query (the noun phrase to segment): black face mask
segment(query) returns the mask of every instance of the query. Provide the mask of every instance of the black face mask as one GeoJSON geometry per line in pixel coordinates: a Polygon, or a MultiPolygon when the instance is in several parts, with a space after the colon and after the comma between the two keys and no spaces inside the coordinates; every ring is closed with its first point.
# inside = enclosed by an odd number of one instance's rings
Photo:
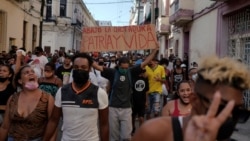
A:
{"type": "Polygon", "coordinates": [[[102,66],[104,65],[104,62],[99,62],[99,65],[102,66]]]}
{"type": "Polygon", "coordinates": [[[231,117],[229,118],[223,123],[219,129],[217,136],[216,140],[217,139],[218,140],[222,140],[229,139],[233,132],[237,123],[237,119],[236,121],[235,119],[231,117]]]}
{"type": "Polygon", "coordinates": [[[181,67],[181,64],[176,64],[176,67],[179,67],[177,68],[181,67]]]}
{"type": "Polygon", "coordinates": [[[8,80],[8,77],[5,78],[1,77],[0,78],[0,82],[2,82],[2,83],[8,80]]]}
{"type": "MultiPolygon", "coordinates": [[[[229,139],[233,132],[237,123],[237,118],[235,118],[234,109],[232,112],[232,116],[227,119],[221,126],[219,129],[217,136],[216,140],[217,139],[218,140],[222,140],[229,139]]],[[[224,105],[220,105],[218,109],[217,116],[225,107],[224,105]]]]}
{"type": "MultiPolygon", "coordinates": [[[[220,140],[222,140],[229,139],[233,132],[238,121],[242,121],[240,122],[243,123],[247,121],[249,117],[250,113],[249,111],[242,109],[239,107],[234,107],[234,109],[232,111],[232,116],[227,119],[221,126],[218,131],[217,138],[215,139],[220,140]]],[[[205,97],[201,94],[196,92],[196,93],[199,98],[207,103],[210,103],[210,100],[205,97]]],[[[217,116],[225,107],[225,105],[220,105],[218,108],[217,116]]],[[[208,111],[208,110],[209,109],[205,110],[208,111]]]]}
{"type": "Polygon", "coordinates": [[[87,71],[83,70],[75,69],[73,71],[73,80],[77,85],[82,86],[85,84],[86,84],[89,79],[89,71],[87,71]]]}
{"type": "Polygon", "coordinates": [[[34,53],[37,55],[39,55],[39,52],[37,51],[34,53]]]}

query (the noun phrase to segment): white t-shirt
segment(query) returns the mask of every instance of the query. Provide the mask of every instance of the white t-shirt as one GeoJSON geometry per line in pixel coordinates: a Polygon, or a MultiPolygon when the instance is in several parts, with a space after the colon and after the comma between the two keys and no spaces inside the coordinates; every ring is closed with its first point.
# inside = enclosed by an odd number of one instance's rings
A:
{"type": "Polygon", "coordinates": [[[98,84],[98,86],[105,90],[106,92],[107,90],[107,86],[109,82],[109,80],[101,76],[101,72],[97,70],[95,70],[96,74],[95,72],[97,78],[98,84]]]}
{"type": "Polygon", "coordinates": [[[116,63],[110,62],[110,65],[108,62],[107,67],[111,68],[115,68],[116,67],[116,63]]]}
{"type": "Polygon", "coordinates": [[[75,105],[75,101],[64,101],[63,107],[62,105],[61,92],[61,87],[56,94],[55,101],[55,106],[62,108],[63,118],[63,124],[62,129],[63,133],[61,141],[100,141],[99,131],[98,126],[98,122],[99,118],[98,111],[104,109],[108,107],[108,96],[106,92],[103,89],[99,88],[98,89],[97,93],[97,97],[99,105],[98,109],[96,108],[83,108],[76,104],[75,105]]]}

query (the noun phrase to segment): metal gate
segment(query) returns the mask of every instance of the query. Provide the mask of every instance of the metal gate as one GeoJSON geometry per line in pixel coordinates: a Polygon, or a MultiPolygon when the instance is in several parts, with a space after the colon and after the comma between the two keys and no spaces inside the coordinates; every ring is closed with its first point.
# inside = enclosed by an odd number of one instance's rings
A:
{"type": "MultiPolygon", "coordinates": [[[[245,64],[248,66],[250,72],[250,8],[247,8],[237,11],[233,14],[228,16],[228,22],[229,46],[228,55],[233,58],[235,59],[239,59],[245,64]]],[[[250,108],[250,90],[244,92],[244,101],[245,105],[249,110],[250,108]]]]}

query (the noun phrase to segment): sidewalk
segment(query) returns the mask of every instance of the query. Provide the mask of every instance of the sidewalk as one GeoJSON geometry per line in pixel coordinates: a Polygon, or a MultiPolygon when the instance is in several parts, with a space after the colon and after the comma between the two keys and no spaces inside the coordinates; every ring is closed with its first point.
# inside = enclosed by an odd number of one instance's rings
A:
{"type": "Polygon", "coordinates": [[[248,119],[248,121],[246,123],[242,124],[237,124],[236,129],[238,129],[238,131],[235,131],[232,136],[231,138],[236,140],[239,141],[249,141],[250,139],[250,119],[248,119]]]}

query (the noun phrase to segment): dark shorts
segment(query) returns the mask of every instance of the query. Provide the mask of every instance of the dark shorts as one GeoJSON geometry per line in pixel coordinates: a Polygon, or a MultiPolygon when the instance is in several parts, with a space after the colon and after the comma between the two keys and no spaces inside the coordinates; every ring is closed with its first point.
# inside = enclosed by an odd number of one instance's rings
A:
{"type": "Polygon", "coordinates": [[[145,103],[134,103],[132,110],[132,116],[134,117],[138,115],[138,117],[144,117],[145,111],[145,103]]]}

